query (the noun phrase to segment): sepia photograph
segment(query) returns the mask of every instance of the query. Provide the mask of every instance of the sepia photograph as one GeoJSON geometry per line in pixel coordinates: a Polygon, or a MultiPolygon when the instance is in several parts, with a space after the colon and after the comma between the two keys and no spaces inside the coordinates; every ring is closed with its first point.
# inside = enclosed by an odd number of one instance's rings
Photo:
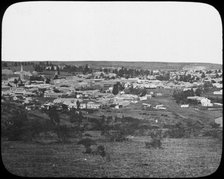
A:
{"type": "Polygon", "coordinates": [[[14,3],[7,8],[2,19],[1,65],[2,69],[1,100],[1,152],[2,162],[6,171],[13,175],[25,177],[124,178],[189,178],[209,176],[215,173],[219,169],[222,155],[223,115],[223,66],[222,62],[223,54],[223,40],[221,16],[216,8],[206,3],[190,2],[112,2],[38,1],[14,3]]]}

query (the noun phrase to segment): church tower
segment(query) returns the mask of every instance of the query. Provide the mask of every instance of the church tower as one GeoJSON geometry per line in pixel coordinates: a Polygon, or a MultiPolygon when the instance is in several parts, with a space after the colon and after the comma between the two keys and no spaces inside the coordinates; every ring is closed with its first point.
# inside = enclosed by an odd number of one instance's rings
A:
{"type": "Polygon", "coordinates": [[[20,78],[22,80],[24,80],[24,75],[23,66],[21,65],[20,78]]]}

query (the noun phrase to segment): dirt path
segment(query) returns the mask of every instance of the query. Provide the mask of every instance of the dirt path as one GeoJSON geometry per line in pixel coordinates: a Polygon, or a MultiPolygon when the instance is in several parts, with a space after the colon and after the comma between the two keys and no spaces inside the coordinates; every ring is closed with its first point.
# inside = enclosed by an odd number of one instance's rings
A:
{"type": "Polygon", "coordinates": [[[168,98],[158,98],[154,99],[161,103],[165,105],[163,106],[166,106],[168,111],[172,112],[180,117],[184,119],[190,119],[188,118],[195,119],[201,119],[206,121],[213,120],[214,118],[213,114],[208,111],[204,111],[196,110],[195,109],[191,107],[187,108],[182,108],[170,97],[166,97],[168,98]]]}

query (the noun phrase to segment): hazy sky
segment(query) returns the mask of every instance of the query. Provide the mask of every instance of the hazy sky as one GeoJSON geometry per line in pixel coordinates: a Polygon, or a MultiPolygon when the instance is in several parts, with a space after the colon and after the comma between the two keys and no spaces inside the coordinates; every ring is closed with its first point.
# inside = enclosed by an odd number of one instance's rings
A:
{"type": "Polygon", "coordinates": [[[14,4],[7,9],[3,17],[2,32],[2,60],[23,60],[27,61],[32,60],[45,61],[55,60],[78,61],[82,60],[113,61],[152,61],[175,62],[200,62],[217,63],[222,64],[222,27],[220,15],[216,9],[210,5],[201,3],[166,2],[23,2],[14,4]]]}

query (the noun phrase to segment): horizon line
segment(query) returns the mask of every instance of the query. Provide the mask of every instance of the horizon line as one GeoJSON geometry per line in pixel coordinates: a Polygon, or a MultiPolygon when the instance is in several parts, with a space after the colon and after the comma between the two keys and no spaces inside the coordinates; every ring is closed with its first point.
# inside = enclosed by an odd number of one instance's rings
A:
{"type": "Polygon", "coordinates": [[[6,62],[48,62],[46,61],[51,62],[118,62],[135,63],[143,62],[146,63],[192,63],[209,64],[215,64],[222,65],[222,63],[218,63],[204,62],[179,62],[167,61],[169,62],[161,61],[143,61],[139,60],[133,61],[126,61],[118,60],[120,61],[106,60],[107,61],[103,60],[66,60],[68,61],[64,60],[27,60],[29,61],[24,60],[18,61],[20,60],[1,60],[3,63],[3,61],[6,62]]]}

